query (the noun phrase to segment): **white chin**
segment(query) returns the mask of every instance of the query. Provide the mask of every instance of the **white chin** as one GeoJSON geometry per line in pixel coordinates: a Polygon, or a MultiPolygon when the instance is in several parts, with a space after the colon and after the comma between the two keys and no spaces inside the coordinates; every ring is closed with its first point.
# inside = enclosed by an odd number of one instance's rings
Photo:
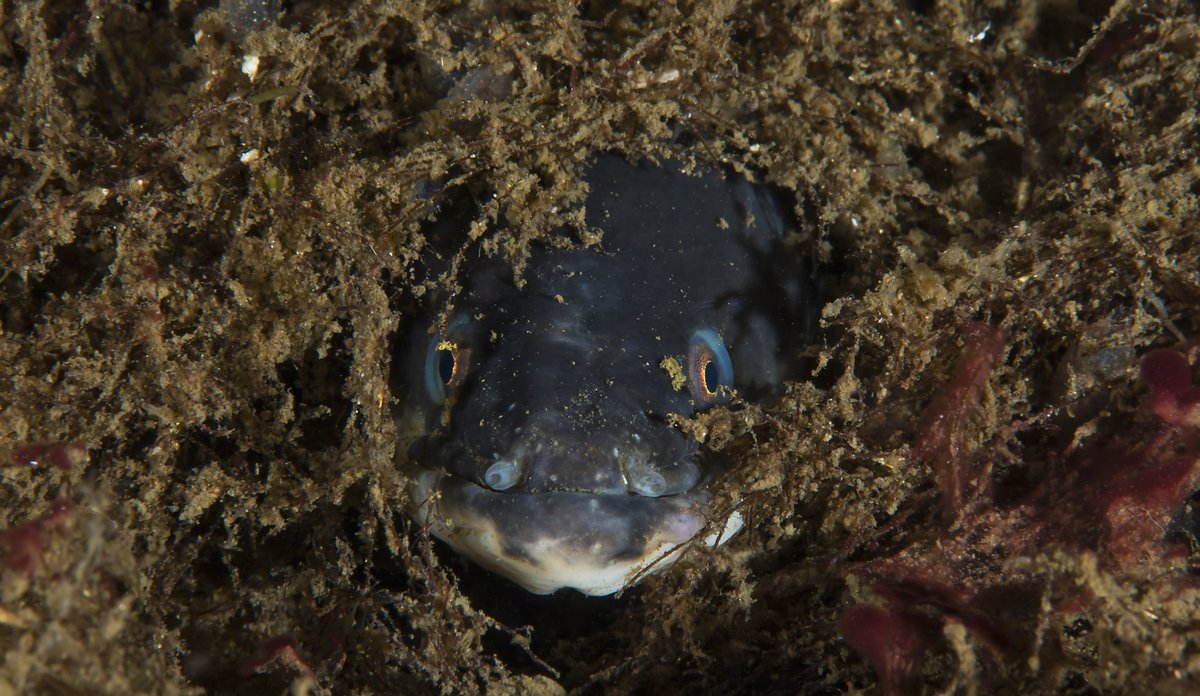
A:
{"type": "MultiPolygon", "coordinates": [[[[413,482],[412,491],[417,521],[464,556],[540,595],[570,587],[591,596],[611,595],[671,565],[689,542],[697,539],[707,525],[707,493],[655,498],[567,493],[515,494],[496,493],[469,482],[456,481],[425,471],[413,482]]],[[[704,543],[713,547],[727,542],[743,525],[742,516],[736,511],[726,519],[721,529],[702,538],[704,543]]]]}

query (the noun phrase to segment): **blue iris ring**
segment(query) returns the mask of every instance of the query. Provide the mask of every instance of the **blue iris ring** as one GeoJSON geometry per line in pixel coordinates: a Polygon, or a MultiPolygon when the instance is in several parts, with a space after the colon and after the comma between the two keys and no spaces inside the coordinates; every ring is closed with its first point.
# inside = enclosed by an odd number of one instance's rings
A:
{"type": "Polygon", "coordinates": [[[704,328],[695,331],[691,337],[688,358],[688,375],[689,389],[698,407],[706,407],[726,400],[729,392],[733,385],[733,367],[729,353],[719,334],[714,329],[704,328]]]}

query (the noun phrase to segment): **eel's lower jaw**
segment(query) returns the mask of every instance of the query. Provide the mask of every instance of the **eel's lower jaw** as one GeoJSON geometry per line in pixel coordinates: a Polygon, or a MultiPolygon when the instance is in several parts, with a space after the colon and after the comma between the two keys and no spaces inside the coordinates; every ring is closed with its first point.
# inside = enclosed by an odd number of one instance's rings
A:
{"type": "MultiPolygon", "coordinates": [[[[685,545],[702,533],[708,523],[709,493],[699,492],[660,498],[567,492],[529,494],[497,493],[470,482],[428,471],[417,476],[411,488],[418,522],[459,552],[492,571],[509,578],[531,592],[545,595],[563,588],[573,588],[589,596],[611,595],[674,563],[685,545]]],[[[735,511],[726,520],[722,529],[703,538],[712,547],[728,541],[743,525],[741,514],[735,511]]]]}

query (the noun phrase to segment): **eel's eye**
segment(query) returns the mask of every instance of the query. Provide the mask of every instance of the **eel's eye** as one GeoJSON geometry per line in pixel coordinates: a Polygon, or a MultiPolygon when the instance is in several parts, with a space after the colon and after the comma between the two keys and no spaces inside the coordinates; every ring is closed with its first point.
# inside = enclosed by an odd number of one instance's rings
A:
{"type": "Polygon", "coordinates": [[[699,329],[692,335],[688,357],[688,378],[689,388],[698,408],[705,408],[725,399],[733,383],[733,368],[729,354],[720,336],[713,329],[699,329]]]}
{"type": "Polygon", "coordinates": [[[461,385],[470,365],[470,350],[462,337],[463,321],[455,320],[447,328],[445,333],[439,332],[433,336],[427,350],[424,375],[427,394],[432,402],[441,404],[461,385]]]}

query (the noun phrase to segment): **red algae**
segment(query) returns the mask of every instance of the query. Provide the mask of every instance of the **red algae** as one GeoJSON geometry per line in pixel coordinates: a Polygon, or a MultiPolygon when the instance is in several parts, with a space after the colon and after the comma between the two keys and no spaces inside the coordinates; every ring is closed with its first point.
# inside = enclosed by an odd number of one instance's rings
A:
{"type": "Polygon", "coordinates": [[[17,447],[11,452],[11,465],[15,466],[35,468],[47,464],[65,472],[83,463],[86,459],[87,449],[80,443],[32,443],[17,447]]]}
{"type": "Polygon", "coordinates": [[[280,635],[263,642],[258,646],[253,657],[249,658],[241,663],[238,668],[238,674],[244,677],[249,677],[265,670],[269,667],[277,663],[295,671],[315,684],[317,680],[314,671],[299,655],[295,638],[290,635],[280,635]]]}
{"type": "Polygon", "coordinates": [[[1194,429],[1200,427],[1200,388],[1192,388],[1192,368],[1184,354],[1169,349],[1159,349],[1149,354],[1143,362],[1142,375],[1151,388],[1151,408],[1158,417],[1168,424],[1194,429]]]}
{"type": "MultiPolygon", "coordinates": [[[[902,650],[905,660],[891,659],[862,636],[865,615],[892,633],[915,612],[934,624],[956,622],[997,655],[1011,654],[1020,641],[1008,617],[983,602],[983,594],[1021,586],[1036,579],[1035,566],[1013,562],[1057,551],[1097,557],[1101,568],[1113,573],[1128,573],[1147,564],[1161,564],[1182,556],[1180,546],[1166,543],[1167,528],[1195,488],[1200,466],[1200,453],[1187,404],[1194,398],[1190,367],[1182,352],[1156,349],[1143,359],[1142,376],[1152,389],[1148,406],[1160,423],[1130,426],[1105,445],[1087,447],[1066,456],[1025,496],[1005,508],[995,507],[984,495],[989,482],[980,482],[973,488],[961,489],[959,474],[937,476],[937,483],[972,493],[974,497],[955,494],[959,524],[918,539],[894,555],[852,565],[855,572],[871,577],[871,591],[887,608],[863,615],[863,607],[852,607],[843,615],[860,617],[840,624],[847,641],[875,664],[885,689],[893,689],[905,675],[896,673],[906,664],[910,671],[922,652],[934,644],[907,640],[902,650]]],[[[951,383],[922,415],[924,449],[939,453],[943,470],[963,471],[963,460],[987,461],[998,456],[985,447],[975,451],[962,447],[958,428],[971,410],[1003,345],[996,342],[999,331],[974,329],[984,339],[968,346],[951,383]]],[[[1067,589],[1063,596],[1051,599],[1059,612],[1084,613],[1094,597],[1086,588],[1067,589]]],[[[1197,594],[1194,582],[1177,585],[1180,594],[1197,594]]],[[[1183,578],[1175,570],[1159,582],[1170,583],[1183,578]]]]}
{"type": "Polygon", "coordinates": [[[932,621],[951,619],[956,620],[975,636],[994,650],[1001,651],[1011,647],[1008,641],[985,612],[973,606],[976,590],[960,585],[951,585],[917,568],[898,563],[874,569],[881,580],[872,587],[873,592],[890,605],[920,610],[932,621]]]}
{"type": "Polygon", "coordinates": [[[1166,449],[1169,437],[1153,437],[1141,446],[1122,443],[1087,450],[1072,456],[1054,478],[1040,485],[1024,504],[1024,510],[1033,517],[1033,525],[1023,533],[1032,537],[1027,544],[1031,552],[1037,544],[1071,549],[1089,549],[1100,552],[1104,567],[1119,571],[1147,561],[1160,560],[1173,549],[1160,544],[1168,524],[1194,488],[1200,458],[1194,453],[1175,455],[1166,449]]]}
{"type": "Polygon", "coordinates": [[[839,629],[850,646],[867,657],[878,672],[883,692],[889,695],[900,693],[904,682],[912,672],[927,649],[939,636],[939,624],[924,615],[913,611],[889,610],[872,606],[859,606],[848,609],[837,622],[839,629]]]}
{"type": "Polygon", "coordinates": [[[0,15],[0,390],[0,524],[9,534],[0,568],[0,692],[186,695],[301,691],[315,682],[334,693],[837,693],[876,686],[928,693],[1172,693],[1200,684],[1197,561],[1196,445],[1195,346],[1154,354],[1170,336],[1200,335],[1200,175],[1195,114],[1200,110],[1200,26],[1194,1],[1098,3],[751,2],[702,4],[533,2],[293,2],[261,23],[241,20],[228,3],[30,2],[0,15]],[[533,245],[601,244],[581,223],[579,164],[596,151],[723,165],[780,188],[799,218],[787,233],[797,252],[831,262],[820,339],[802,350],[820,366],[816,375],[796,374],[779,399],[707,411],[704,424],[731,466],[712,491],[744,512],[746,529],[719,553],[692,549],[685,561],[614,602],[578,612],[560,597],[541,604],[488,583],[405,520],[389,362],[418,314],[457,290],[445,262],[469,254],[499,255],[520,268],[533,245]],[[454,75],[498,76],[450,96],[430,85],[422,63],[454,75]],[[442,210],[477,210],[470,229],[434,233],[427,223],[442,210]],[[66,523],[38,522],[56,497],[76,502],[66,523]],[[894,654],[869,632],[895,637],[894,654]],[[325,656],[329,634],[346,642],[325,656]]]}
{"type": "Polygon", "coordinates": [[[67,499],[59,499],[53,502],[49,510],[35,520],[7,529],[0,530],[0,559],[7,568],[16,572],[31,575],[35,573],[41,565],[46,531],[66,519],[73,507],[67,499]]]}
{"type": "Polygon", "coordinates": [[[913,458],[929,461],[934,470],[938,486],[942,493],[944,509],[949,520],[957,518],[972,501],[987,497],[989,480],[982,469],[971,461],[969,440],[975,433],[969,422],[976,414],[991,371],[1001,356],[1005,347],[1006,331],[971,321],[964,328],[966,346],[955,367],[951,382],[923,411],[917,423],[917,435],[911,450],[913,458]]]}

